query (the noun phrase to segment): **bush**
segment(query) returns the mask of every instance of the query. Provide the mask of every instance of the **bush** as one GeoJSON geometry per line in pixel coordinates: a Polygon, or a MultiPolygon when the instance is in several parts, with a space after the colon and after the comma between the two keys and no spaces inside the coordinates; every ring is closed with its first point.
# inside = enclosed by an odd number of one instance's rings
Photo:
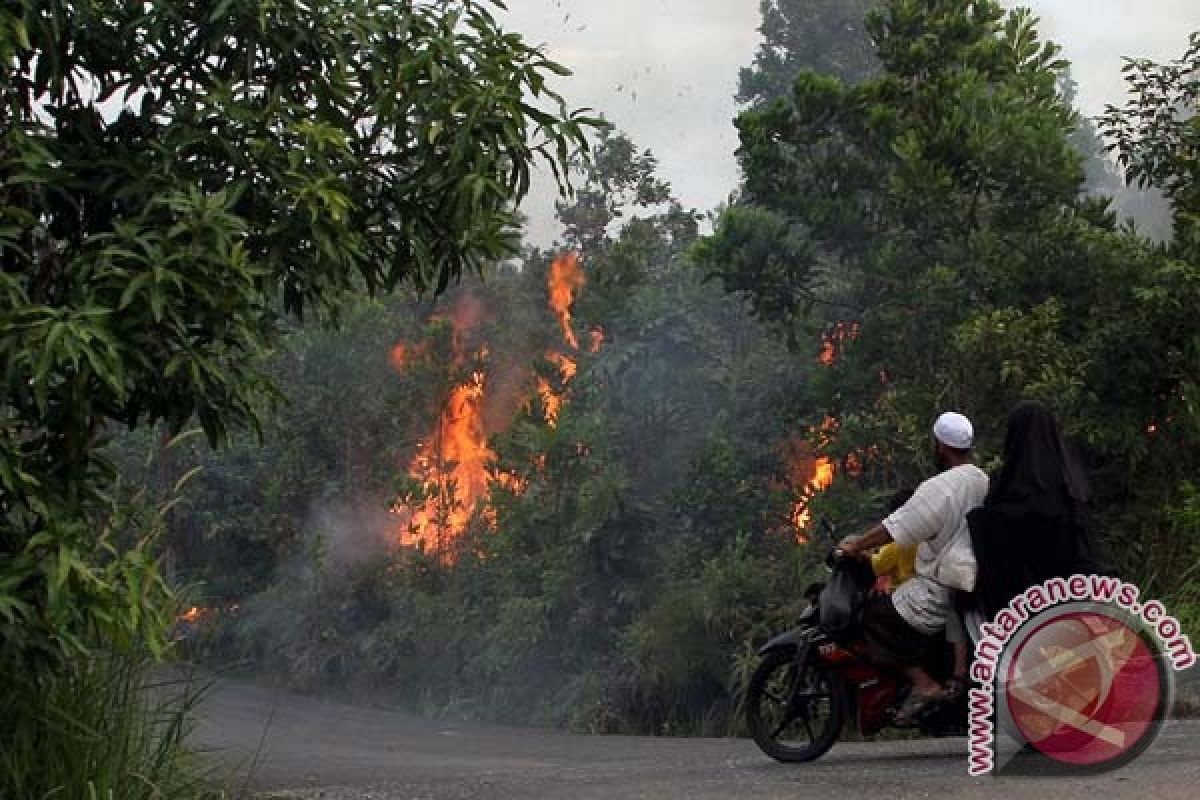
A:
{"type": "Polygon", "coordinates": [[[149,656],[102,654],[96,653],[57,670],[34,674],[3,675],[4,694],[0,695],[0,719],[4,719],[4,745],[0,750],[0,798],[87,798],[91,800],[144,800],[214,798],[209,779],[185,745],[187,715],[195,707],[201,692],[187,680],[171,679],[155,684],[149,656]]]}

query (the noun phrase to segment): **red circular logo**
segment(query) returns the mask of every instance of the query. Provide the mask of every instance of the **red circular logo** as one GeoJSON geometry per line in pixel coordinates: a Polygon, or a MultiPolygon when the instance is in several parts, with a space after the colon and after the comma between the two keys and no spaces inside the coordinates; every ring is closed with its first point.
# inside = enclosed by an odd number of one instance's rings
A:
{"type": "Polygon", "coordinates": [[[1067,764],[1083,767],[1099,767],[1138,754],[1156,733],[1162,718],[1165,690],[1160,660],[1141,634],[1125,622],[1102,611],[1069,611],[1040,623],[1019,645],[1009,665],[1005,689],[1011,716],[1022,736],[1048,757],[1067,764]]]}

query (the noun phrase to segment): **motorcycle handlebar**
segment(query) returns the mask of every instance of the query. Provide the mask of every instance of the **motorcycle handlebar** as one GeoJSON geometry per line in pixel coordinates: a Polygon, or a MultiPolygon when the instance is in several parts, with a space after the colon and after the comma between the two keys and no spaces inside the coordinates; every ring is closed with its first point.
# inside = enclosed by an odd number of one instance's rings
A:
{"type": "Polygon", "coordinates": [[[826,561],[826,565],[831,568],[835,566],[839,562],[853,557],[840,548],[835,548],[828,554],[826,561]]]}

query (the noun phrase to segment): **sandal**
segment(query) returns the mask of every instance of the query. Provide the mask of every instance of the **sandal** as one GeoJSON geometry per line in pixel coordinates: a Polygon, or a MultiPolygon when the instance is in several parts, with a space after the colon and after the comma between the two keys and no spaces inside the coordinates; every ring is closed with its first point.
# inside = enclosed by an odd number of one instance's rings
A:
{"type": "Polygon", "coordinates": [[[916,723],[918,717],[926,710],[940,701],[943,695],[943,690],[939,689],[927,693],[914,690],[910,692],[901,706],[897,709],[894,717],[893,724],[899,727],[911,726],[916,723]]]}

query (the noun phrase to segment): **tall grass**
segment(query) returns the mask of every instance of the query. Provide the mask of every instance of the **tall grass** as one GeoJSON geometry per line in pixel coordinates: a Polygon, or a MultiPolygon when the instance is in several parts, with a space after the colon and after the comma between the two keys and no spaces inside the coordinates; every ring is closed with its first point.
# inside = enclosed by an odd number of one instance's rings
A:
{"type": "Polygon", "coordinates": [[[165,678],[156,683],[149,658],[97,653],[63,669],[28,675],[5,667],[0,675],[0,800],[192,800],[216,798],[198,760],[184,746],[189,717],[202,691],[185,678],[165,678]]]}

